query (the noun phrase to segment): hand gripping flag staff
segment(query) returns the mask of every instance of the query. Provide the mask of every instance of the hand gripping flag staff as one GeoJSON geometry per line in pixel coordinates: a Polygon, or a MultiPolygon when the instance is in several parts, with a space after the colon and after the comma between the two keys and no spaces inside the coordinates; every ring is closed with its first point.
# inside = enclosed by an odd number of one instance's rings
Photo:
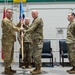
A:
{"type": "MultiPolygon", "coordinates": [[[[23,28],[23,21],[25,17],[23,13],[24,12],[23,7],[23,5],[21,1],[20,3],[20,16],[21,24],[21,28],[23,28]]],[[[22,55],[22,61],[21,61],[22,63],[24,58],[24,54],[23,50],[24,52],[23,47],[23,37],[20,38],[22,39],[21,43],[21,47],[22,55]]],[[[21,32],[21,37],[23,35],[23,32],[21,32]]]]}

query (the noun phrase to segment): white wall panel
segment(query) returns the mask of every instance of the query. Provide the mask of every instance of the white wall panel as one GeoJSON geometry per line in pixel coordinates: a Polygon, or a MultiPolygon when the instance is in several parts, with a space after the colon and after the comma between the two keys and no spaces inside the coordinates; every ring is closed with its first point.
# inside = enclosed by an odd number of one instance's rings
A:
{"type": "MultiPolygon", "coordinates": [[[[32,20],[33,20],[31,15],[31,11],[36,9],[37,11],[38,9],[39,17],[41,17],[43,19],[44,23],[44,38],[46,39],[50,39],[51,41],[51,46],[53,50],[54,60],[56,59],[57,62],[59,62],[59,39],[65,39],[66,37],[66,33],[67,29],[66,29],[69,23],[67,20],[67,16],[68,12],[74,11],[75,13],[75,3],[49,3],[49,2],[47,3],[43,2],[45,3],[40,3],[36,2],[38,3],[25,3],[24,5],[25,13],[24,11],[25,16],[30,18],[30,22],[32,22],[32,20]],[[61,34],[58,33],[58,29],[59,31],[61,27],[62,31],[63,29],[63,33],[61,34]]],[[[6,8],[13,8],[13,17],[12,19],[15,24],[19,22],[19,4],[13,4],[13,6],[10,2],[9,5],[6,6],[6,8]]],[[[18,42],[19,41],[15,42],[15,46],[13,47],[15,47],[15,51],[19,51],[20,46],[18,42]]],[[[0,17],[2,17],[2,13],[4,5],[3,4],[2,2],[0,5],[0,17]]],[[[17,62],[19,57],[18,58],[18,53],[16,56],[16,52],[14,56],[14,61],[17,62]]],[[[2,34],[1,26],[0,27],[0,39],[2,34]]],[[[2,19],[3,18],[0,18],[0,24],[2,19]]],[[[1,58],[0,61],[2,61],[1,58]]],[[[1,47],[1,43],[0,46],[1,47]]],[[[0,49],[1,51],[1,48],[0,49]]]]}

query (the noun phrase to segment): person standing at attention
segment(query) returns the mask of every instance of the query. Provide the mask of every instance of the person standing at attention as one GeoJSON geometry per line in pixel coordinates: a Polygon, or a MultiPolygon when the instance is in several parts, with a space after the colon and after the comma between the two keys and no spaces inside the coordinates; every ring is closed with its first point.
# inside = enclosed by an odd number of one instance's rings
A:
{"type": "Polygon", "coordinates": [[[71,66],[72,64],[72,69],[71,70],[67,70],[68,73],[71,74],[75,74],[75,21],[74,23],[75,14],[73,12],[69,12],[71,13],[68,13],[68,17],[67,18],[70,23],[69,24],[67,30],[67,36],[66,40],[68,51],[68,58],[70,62],[71,66]]]}

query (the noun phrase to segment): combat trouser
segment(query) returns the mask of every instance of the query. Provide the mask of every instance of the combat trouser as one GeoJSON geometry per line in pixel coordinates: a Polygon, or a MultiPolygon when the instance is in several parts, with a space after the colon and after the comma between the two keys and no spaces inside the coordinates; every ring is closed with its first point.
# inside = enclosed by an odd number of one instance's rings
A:
{"type": "Polygon", "coordinates": [[[30,48],[29,47],[30,43],[26,42],[24,42],[24,61],[23,65],[27,66],[26,65],[28,66],[31,65],[31,61],[30,52],[30,48]]]}
{"type": "Polygon", "coordinates": [[[4,66],[5,68],[9,68],[11,65],[13,59],[14,47],[14,42],[9,42],[11,43],[7,42],[2,42],[3,53],[4,57],[4,66]]]}
{"type": "Polygon", "coordinates": [[[43,45],[43,40],[38,39],[34,39],[36,40],[33,40],[33,45],[31,47],[31,51],[30,56],[33,56],[34,61],[35,65],[38,65],[39,63],[39,66],[42,66],[41,60],[41,56],[43,45]]]}
{"type": "Polygon", "coordinates": [[[68,52],[68,58],[71,64],[71,65],[75,67],[75,46],[74,48],[75,43],[71,44],[67,44],[68,52]]]}

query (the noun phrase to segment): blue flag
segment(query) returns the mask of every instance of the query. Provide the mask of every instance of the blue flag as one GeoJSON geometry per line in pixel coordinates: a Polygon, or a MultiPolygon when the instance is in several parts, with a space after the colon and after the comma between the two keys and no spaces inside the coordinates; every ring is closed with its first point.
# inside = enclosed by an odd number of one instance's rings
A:
{"type": "Polygon", "coordinates": [[[20,14],[19,18],[22,18],[22,14],[24,11],[22,2],[20,2],[20,14]]]}

